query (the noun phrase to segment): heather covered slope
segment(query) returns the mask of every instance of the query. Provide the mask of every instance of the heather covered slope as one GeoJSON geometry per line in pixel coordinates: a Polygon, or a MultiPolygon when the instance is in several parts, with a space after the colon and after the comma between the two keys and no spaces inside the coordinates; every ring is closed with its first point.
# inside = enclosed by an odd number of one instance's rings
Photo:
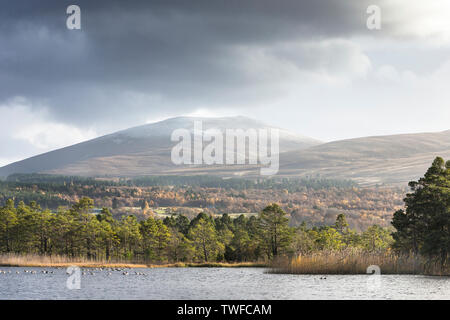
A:
{"type": "MultiPolygon", "coordinates": [[[[255,129],[274,128],[257,121],[245,117],[205,118],[178,117],[155,123],[132,128],[23,160],[0,168],[0,178],[15,173],[46,173],[68,175],[121,177],[151,175],[196,175],[203,174],[227,177],[236,176],[244,176],[255,177],[261,173],[257,165],[197,165],[174,165],[170,157],[171,149],[177,143],[170,140],[171,133],[177,129],[184,128],[193,132],[194,120],[202,120],[204,129],[215,128],[223,132],[227,129],[255,129]]],[[[343,140],[325,143],[280,129],[280,163],[278,175],[284,177],[303,177],[308,176],[338,179],[351,179],[363,185],[385,184],[390,185],[405,185],[409,181],[418,178],[436,156],[450,158],[450,130],[442,132],[392,135],[367,137],[343,140]]]]}
{"type": "MultiPolygon", "coordinates": [[[[0,168],[0,177],[5,177],[14,173],[53,173],[69,175],[96,176],[112,175],[121,176],[130,176],[168,173],[184,168],[173,165],[170,156],[171,149],[177,143],[170,140],[173,131],[182,128],[193,131],[194,121],[202,121],[204,130],[211,128],[215,128],[225,132],[225,129],[255,129],[274,128],[261,122],[244,117],[206,118],[177,117],[154,123],[132,128],[43,154],[20,161],[0,168]]],[[[317,140],[295,134],[279,128],[280,136],[280,152],[302,149],[322,143],[317,140]]]]}
{"type": "Polygon", "coordinates": [[[280,161],[280,173],[287,176],[296,175],[319,175],[325,177],[352,179],[363,184],[404,184],[411,180],[416,179],[428,168],[430,162],[437,156],[448,158],[450,154],[450,130],[442,132],[432,133],[406,134],[358,138],[332,142],[312,147],[305,150],[291,151],[281,154],[280,161]]]}

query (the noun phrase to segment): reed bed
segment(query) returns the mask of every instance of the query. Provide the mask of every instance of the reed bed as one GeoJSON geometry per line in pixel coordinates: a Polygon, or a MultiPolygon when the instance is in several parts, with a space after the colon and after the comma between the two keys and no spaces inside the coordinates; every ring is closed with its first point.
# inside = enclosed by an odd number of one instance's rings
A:
{"type": "Polygon", "coordinates": [[[379,266],[381,274],[445,275],[450,275],[450,269],[437,263],[431,263],[420,256],[412,255],[397,255],[390,252],[370,253],[362,251],[339,251],[337,252],[320,252],[297,256],[291,259],[286,258],[277,260],[272,263],[269,273],[306,274],[368,274],[368,266],[379,266]]]}
{"type": "Polygon", "coordinates": [[[71,257],[56,255],[42,255],[28,254],[24,255],[14,254],[2,254],[0,257],[0,266],[21,267],[65,267],[75,265],[81,267],[103,267],[126,268],[146,268],[147,264],[119,261],[112,261],[88,259],[81,257],[71,257]]]}
{"type": "Polygon", "coordinates": [[[66,267],[75,265],[76,266],[88,268],[150,268],[173,267],[267,267],[267,264],[256,262],[227,263],[217,262],[193,263],[182,262],[168,263],[151,263],[149,264],[140,262],[120,261],[92,260],[81,257],[74,257],[76,258],[56,255],[48,256],[28,254],[27,255],[9,254],[2,254],[0,257],[0,266],[17,267],[66,267]]]}
{"type": "Polygon", "coordinates": [[[208,263],[186,263],[185,266],[188,267],[212,267],[216,268],[225,267],[232,267],[230,268],[237,267],[242,268],[247,267],[251,267],[264,268],[268,267],[268,263],[258,262],[239,262],[235,263],[215,262],[212,262],[208,263]]]}

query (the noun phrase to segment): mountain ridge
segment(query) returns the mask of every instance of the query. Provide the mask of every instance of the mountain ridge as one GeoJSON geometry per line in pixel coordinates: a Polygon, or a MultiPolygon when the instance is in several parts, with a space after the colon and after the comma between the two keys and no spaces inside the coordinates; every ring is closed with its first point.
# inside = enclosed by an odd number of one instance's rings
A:
{"type": "MultiPolygon", "coordinates": [[[[170,159],[170,150],[176,143],[170,141],[170,135],[173,130],[183,128],[192,132],[194,120],[202,121],[204,130],[209,128],[228,129],[244,129],[277,128],[250,118],[240,116],[217,118],[193,117],[176,117],[153,123],[130,128],[22,160],[0,168],[0,176],[4,177],[14,173],[42,173],[89,176],[122,176],[163,175],[167,174],[186,175],[207,174],[228,177],[232,176],[255,177],[259,176],[260,165],[196,165],[175,166],[170,159]]],[[[438,132],[412,133],[363,137],[333,141],[324,143],[314,139],[296,134],[278,127],[280,131],[280,164],[278,177],[296,177],[313,176],[337,179],[351,179],[363,185],[404,184],[422,175],[436,156],[450,158],[450,130],[438,132]]]]}
{"type": "MultiPolygon", "coordinates": [[[[113,157],[117,161],[124,161],[132,155],[139,155],[158,163],[162,170],[173,169],[174,165],[170,162],[170,150],[174,144],[170,139],[170,135],[174,130],[183,128],[192,131],[194,121],[202,121],[204,130],[210,128],[249,129],[276,128],[265,123],[241,116],[235,117],[209,118],[203,117],[176,117],[157,122],[134,127],[119,131],[69,146],[54,150],[6,165],[0,168],[0,177],[5,177],[14,173],[30,173],[47,172],[56,173],[60,170],[65,173],[71,170],[63,168],[73,168],[78,163],[82,163],[84,167],[76,170],[76,174],[87,175],[104,175],[104,173],[96,173],[97,164],[85,162],[94,159],[103,160],[113,157]]],[[[318,140],[296,134],[280,128],[280,151],[285,151],[304,148],[322,143],[318,140]]],[[[155,170],[145,170],[144,174],[156,174],[158,167],[146,161],[147,167],[155,170]]],[[[119,168],[126,170],[126,165],[119,168]]],[[[120,175],[128,175],[128,171],[120,175]]],[[[106,174],[111,171],[105,170],[106,174]]],[[[134,175],[140,172],[133,172],[134,175]]]]}

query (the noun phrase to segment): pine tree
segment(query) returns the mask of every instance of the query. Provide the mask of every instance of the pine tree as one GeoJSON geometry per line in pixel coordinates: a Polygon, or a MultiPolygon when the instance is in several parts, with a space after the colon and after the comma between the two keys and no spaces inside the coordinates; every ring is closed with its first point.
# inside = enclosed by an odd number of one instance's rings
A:
{"type": "Polygon", "coordinates": [[[277,256],[291,244],[293,236],[293,230],[288,226],[289,220],[285,211],[284,212],[278,204],[272,203],[261,211],[258,217],[259,225],[259,233],[263,245],[266,249],[267,254],[269,258],[273,258],[277,256]]]}
{"type": "Polygon", "coordinates": [[[422,179],[408,183],[412,192],[408,194],[404,200],[406,209],[395,212],[392,224],[397,229],[393,236],[395,240],[394,246],[399,250],[404,251],[411,251],[425,255],[431,260],[437,259],[442,265],[448,263],[450,248],[450,161],[445,162],[441,157],[437,157],[422,179]]]}

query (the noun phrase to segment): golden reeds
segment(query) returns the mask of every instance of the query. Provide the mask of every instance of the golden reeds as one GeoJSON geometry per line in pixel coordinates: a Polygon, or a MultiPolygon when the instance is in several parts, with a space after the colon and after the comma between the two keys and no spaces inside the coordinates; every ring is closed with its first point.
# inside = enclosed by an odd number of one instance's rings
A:
{"type": "Polygon", "coordinates": [[[49,255],[24,254],[26,255],[14,254],[0,254],[0,266],[23,267],[64,267],[74,265],[82,267],[101,267],[132,268],[130,267],[141,268],[148,267],[144,264],[126,262],[118,261],[92,260],[81,257],[69,257],[57,255],[47,256],[49,255]]]}
{"type": "Polygon", "coordinates": [[[269,272],[274,273],[303,274],[364,274],[368,273],[368,267],[374,265],[379,267],[382,274],[416,274],[439,275],[450,275],[450,270],[441,266],[437,263],[430,263],[421,256],[411,255],[398,255],[389,251],[374,253],[367,252],[360,250],[345,250],[341,251],[323,251],[306,255],[299,255],[291,259],[285,258],[274,261],[269,272]]]}
{"type": "Polygon", "coordinates": [[[147,268],[170,267],[267,267],[267,264],[256,262],[225,263],[221,262],[207,262],[203,263],[183,262],[168,263],[152,264],[148,264],[140,262],[118,261],[95,260],[91,260],[81,257],[77,257],[73,258],[69,257],[56,255],[48,256],[29,254],[24,255],[14,254],[2,254],[0,257],[0,266],[19,267],[67,267],[73,265],[81,267],[92,268],[108,267],[109,268],[147,268]]]}

